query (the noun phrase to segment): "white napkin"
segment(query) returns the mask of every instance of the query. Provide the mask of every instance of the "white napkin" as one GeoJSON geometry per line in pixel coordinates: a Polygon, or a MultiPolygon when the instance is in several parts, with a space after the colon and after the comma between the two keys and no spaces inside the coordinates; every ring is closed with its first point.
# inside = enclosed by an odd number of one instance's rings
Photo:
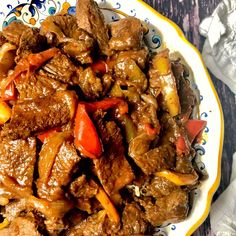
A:
{"type": "Polygon", "coordinates": [[[207,18],[201,23],[199,28],[200,34],[207,38],[206,39],[203,49],[202,55],[206,65],[214,75],[228,85],[231,90],[236,94],[236,0],[223,0],[217,7],[211,16],[207,18]]]}
{"type": "Polygon", "coordinates": [[[231,182],[229,186],[212,205],[211,211],[210,214],[211,226],[213,233],[217,236],[236,236],[236,152],[233,157],[233,161],[231,178],[231,182]]]}

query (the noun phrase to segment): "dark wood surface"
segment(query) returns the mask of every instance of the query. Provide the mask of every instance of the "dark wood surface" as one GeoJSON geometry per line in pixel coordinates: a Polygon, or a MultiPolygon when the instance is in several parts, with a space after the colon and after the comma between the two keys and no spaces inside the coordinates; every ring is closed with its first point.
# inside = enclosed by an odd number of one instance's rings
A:
{"type": "MultiPolygon", "coordinates": [[[[201,52],[204,42],[204,38],[200,36],[198,29],[199,28],[199,24],[203,19],[211,14],[220,1],[221,0],[145,0],[146,4],[147,3],[157,10],[162,14],[166,16],[175,22],[183,31],[185,35],[191,43],[192,42],[201,52]]],[[[213,201],[217,198],[228,185],[230,180],[232,160],[232,156],[236,149],[236,109],[235,96],[229,89],[229,88],[211,74],[212,79],[219,96],[222,106],[224,114],[225,124],[225,131],[224,144],[222,158],[222,163],[221,182],[219,187],[217,191],[214,196],[213,201]]],[[[206,220],[193,235],[196,236],[203,236],[207,235],[210,231],[210,216],[206,220]]]]}

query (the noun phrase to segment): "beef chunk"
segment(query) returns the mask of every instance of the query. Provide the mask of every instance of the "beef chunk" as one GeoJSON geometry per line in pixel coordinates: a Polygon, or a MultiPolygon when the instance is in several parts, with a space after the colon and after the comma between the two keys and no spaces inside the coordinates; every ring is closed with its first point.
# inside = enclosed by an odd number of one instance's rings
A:
{"type": "Polygon", "coordinates": [[[79,197],[86,198],[91,198],[95,196],[97,194],[98,190],[98,185],[94,182],[90,182],[86,180],[86,176],[84,175],[82,175],[72,182],[70,186],[70,192],[74,197],[81,198],[79,197]]]}
{"type": "Polygon", "coordinates": [[[72,173],[80,159],[73,144],[72,144],[71,140],[67,140],[69,137],[62,137],[65,135],[62,133],[60,134],[56,134],[44,144],[41,151],[39,155],[39,178],[37,181],[38,194],[40,198],[43,198],[52,201],[58,200],[64,198],[64,192],[62,188],[70,182],[72,173]],[[60,146],[58,151],[54,157],[53,163],[51,163],[51,167],[49,173],[47,171],[44,167],[45,167],[45,162],[48,162],[49,160],[48,154],[53,146],[60,146]],[[63,139],[64,141],[60,144],[58,139],[63,139]],[[42,175],[40,170],[44,172],[42,175]],[[43,175],[47,172],[47,176],[43,175]]]}
{"type": "Polygon", "coordinates": [[[179,61],[174,61],[176,62],[172,62],[172,67],[173,73],[176,79],[177,86],[178,92],[179,97],[181,106],[181,116],[188,116],[190,115],[192,111],[194,106],[196,105],[196,97],[193,91],[190,86],[190,82],[186,79],[184,75],[187,74],[186,69],[179,61]]]}
{"type": "MultiPolygon", "coordinates": [[[[28,195],[32,193],[32,187],[34,167],[36,159],[36,140],[33,138],[29,138],[25,140],[16,140],[12,141],[6,140],[2,140],[0,143],[0,181],[3,186],[7,191],[11,192],[14,196],[19,197],[17,191],[19,188],[23,190],[28,195]],[[14,188],[14,186],[18,186],[18,188],[14,188]]],[[[4,191],[3,194],[4,196],[4,191]]]]}
{"type": "Polygon", "coordinates": [[[21,75],[21,79],[16,79],[15,82],[16,88],[19,94],[19,98],[22,99],[33,99],[40,98],[54,94],[57,91],[66,90],[67,86],[66,84],[63,84],[58,81],[51,78],[46,75],[41,75],[37,72],[28,77],[27,75],[21,75]]]}
{"type": "Polygon", "coordinates": [[[70,228],[71,229],[67,231],[65,235],[68,236],[87,236],[94,235],[95,231],[97,236],[110,235],[118,235],[116,234],[119,230],[120,225],[119,224],[117,225],[109,221],[107,217],[106,216],[106,212],[107,211],[103,210],[90,216],[79,224],[75,226],[70,228]]]}
{"type": "Polygon", "coordinates": [[[159,197],[156,201],[154,205],[151,200],[140,200],[141,205],[144,206],[146,219],[155,227],[167,222],[178,222],[185,219],[187,216],[189,208],[188,203],[189,200],[188,195],[186,192],[180,189],[176,189],[178,190],[175,190],[167,196],[160,198],[159,197]]]}
{"type": "Polygon", "coordinates": [[[103,89],[101,79],[97,77],[90,67],[89,67],[83,71],[80,76],[79,81],[79,85],[86,98],[93,99],[98,98],[101,96],[103,89]]]}
{"type": "Polygon", "coordinates": [[[94,39],[87,34],[84,30],[79,28],[76,22],[76,18],[71,15],[56,15],[47,17],[42,23],[40,33],[48,38],[48,43],[54,46],[60,46],[64,53],[70,56],[83,64],[92,62],[92,58],[90,55],[92,49],[94,45],[94,39]]]}
{"type": "Polygon", "coordinates": [[[147,180],[142,186],[140,192],[145,196],[151,196],[157,198],[165,196],[167,196],[176,189],[178,188],[176,185],[165,178],[163,177],[154,176],[153,178],[147,180]]]}
{"type": "Polygon", "coordinates": [[[33,236],[40,236],[41,234],[37,231],[38,226],[36,221],[35,218],[31,217],[16,217],[11,223],[9,227],[4,229],[0,230],[0,235],[3,236],[24,236],[28,235],[33,236]]]}
{"type": "Polygon", "coordinates": [[[129,154],[133,159],[135,162],[141,169],[147,175],[155,173],[155,172],[167,169],[173,168],[175,164],[175,151],[173,147],[167,144],[168,145],[162,145],[147,152],[143,154],[139,154],[138,147],[136,139],[133,139],[130,144],[129,149],[129,154]]]}
{"type": "Polygon", "coordinates": [[[39,34],[39,29],[35,28],[28,28],[24,30],[20,38],[19,45],[19,46],[16,53],[17,56],[16,61],[17,61],[21,58],[26,56],[29,54],[33,53],[37,53],[45,50],[47,46],[46,45],[46,38],[43,36],[39,34]]]}
{"type": "Polygon", "coordinates": [[[143,47],[143,48],[139,50],[135,50],[121,51],[112,56],[111,60],[110,58],[109,68],[114,66],[112,65],[115,64],[120,61],[124,61],[130,59],[134,60],[141,69],[144,69],[148,58],[148,49],[147,47],[143,47]]]}
{"type": "Polygon", "coordinates": [[[134,17],[127,17],[125,18],[120,20],[112,23],[110,25],[111,34],[112,36],[109,42],[109,45],[111,49],[116,50],[130,50],[134,49],[138,50],[142,47],[143,43],[142,41],[143,37],[143,33],[144,29],[143,28],[140,20],[134,17]]]}
{"type": "Polygon", "coordinates": [[[65,55],[61,53],[59,53],[54,57],[47,63],[43,66],[39,73],[39,74],[44,75],[55,80],[57,80],[63,83],[68,84],[75,85],[79,83],[79,75],[77,74],[77,70],[79,71],[79,67],[78,70],[76,67],[69,58],[65,55]]]}
{"type": "Polygon", "coordinates": [[[94,159],[95,169],[98,177],[105,190],[109,194],[116,193],[120,189],[131,182],[134,178],[134,175],[130,166],[124,154],[124,147],[122,141],[122,137],[121,132],[117,125],[116,125],[114,121],[104,122],[101,117],[99,119],[98,114],[96,118],[99,132],[104,145],[104,155],[98,159],[94,159]]]}
{"type": "Polygon", "coordinates": [[[147,227],[148,226],[146,221],[144,218],[144,214],[141,210],[137,203],[133,203],[127,204],[124,209],[122,215],[122,219],[123,227],[121,231],[121,232],[118,233],[121,235],[136,235],[145,234],[147,227]]]}
{"type": "Polygon", "coordinates": [[[29,29],[29,26],[27,26],[21,22],[19,22],[13,21],[11,24],[4,28],[2,32],[4,37],[10,42],[18,46],[20,43],[20,39],[24,31],[25,31],[29,29]]]}
{"type": "Polygon", "coordinates": [[[79,0],[77,1],[76,10],[76,14],[78,26],[86,31],[96,39],[98,43],[100,49],[103,54],[108,55],[110,54],[110,51],[108,45],[109,38],[108,33],[108,29],[104,21],[104,17],[97,4],[94,0],[79,0]]]}
{"type": "Polygon", "coordinates": [[[176,159],[176,165],[175,170],[180,173],[189,174],[193,172],[194,170],[192,163],[192,159],[191,155],[187,156],[177,156],[176,159]]]}
{"type": "Polygon", "coordinates": [[[28,100],[20,102],[13,106],[12,112],[12,116],[10,122],[4,126],[0,136],[4,137],[8,137],[14,139],[22,138],[26,138],[38,132],[44,131],[54,127],[60,126],[67,123],[72,119],[74,115],[77,98],[74,92],[70,91],[65,91],[61,92],[56,92],[53,96],[49,96],[32,100],[28,100]]]}

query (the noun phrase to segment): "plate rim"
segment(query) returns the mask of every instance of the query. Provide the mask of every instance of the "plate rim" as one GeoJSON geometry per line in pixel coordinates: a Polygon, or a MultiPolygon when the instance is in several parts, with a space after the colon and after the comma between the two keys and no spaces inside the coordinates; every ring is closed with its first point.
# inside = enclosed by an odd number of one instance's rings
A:
{"type": "Polygon", "coordinates": [[[224,136],[224,121],[223,112],[220,100],[216,91],[209,73],[205,65],[202,57],[199,51],[192,43],[188,41],[184,34],[178,25],[168,18],[164,16],[156,10],[142,0],[134,0],[138,2],[142,5],[142,6],[146,8],[150,11],[156,16],[169,23],[174,29],[177,33],[179,38],[189,47],[195,52],[196,56],[200,59],[201,65],[204,69],[205,74],[214,96],[217,103],[218,110],[220,114],[220,142],[218,152],[218,159],[217,174],[214,182],[211,187],[208,191],[207,196],[207,201],[205,209],[203,213],[200,218],[196,221],[194,225],[192,225],[190,229],[187,231],[186,236],[189,236],[196,231],[198,227],[202,224],[207,217],[210,211],[211,204],[214,193],[215,193],[219,186],[221,177],[221,164],[223,148],[224,136]]]}

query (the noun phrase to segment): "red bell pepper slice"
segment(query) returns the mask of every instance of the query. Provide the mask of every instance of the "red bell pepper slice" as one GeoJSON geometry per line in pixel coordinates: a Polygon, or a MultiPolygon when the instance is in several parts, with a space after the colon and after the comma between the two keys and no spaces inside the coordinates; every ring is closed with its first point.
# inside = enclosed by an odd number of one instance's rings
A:
{"type": "Polygon", "coordinates": [[[84,102],[83,104],[86,106],[86,110],[89,112],[94,112],[99,109],[103,110],[107,110],[113,108],[118,107],[120,113],[124,114],[128,112],[128,104],[126,102],[119,98],[105,98],[105,99],[100,101],[88,103],[84,102]]]}
{"type": "Polygon", "coordinates": [[[188,138],[190,143],[192,143],[196,137],[200,135],[203,130],[206,126],[207,122],[203,120],[191,119],[193,120],[188,120],[185,125],[185,126],[187,133],[188,138]]]}
{"type": "Polygon", "coordinates": [[[76,147],[83,155],[93,159],[96,158],[100,157],[102,153],[102,146],[98,135],[95,127],[86,110],[86,108],[85,104],[80,103],[77,108],[76,116],[75,121],[74,135],[75,139],[74,142],[76,147]]]}
{"type": "Polygon", "coordinates": [[[3,94],[2,95],[1,100],[6,101],[12,100],[16,100],[17,96],[15,95],[17,95],[15,85],[13,82],[13,81],[7,85],[5,89],[3,94]]]}
{"type": "Polygon", "coordinates": [[[160,127],[152,127],[152,125],[148,123],[147,122],[144,126],[145,132],[146,130],[147,135],[151,136],[158,135],[160,132],[160,128],[162,127],[158,126],[160,127]]]}
{"type": "Polygon", "coordinates": [[[41,66],[42,64],[56,55],[59,51],[59,49],[55,48],[51,48],[47,50],[36,54],[31,54],[24,58],[19,61],[16,66],[13,73],[10,75],[4,84],[5,84],[2,90],[2,95],[4,94],[7,87],[13,81],[17,78],[23,73],[27,73],[29,75],[28,76],[41,66]]]}
{"type": "Polygon", "coordinates": [[[43,132],[45,133],[40,134],[37,136],[39,140],[43,143],[46,141],[44,140],[50,137],[54,134],[61,131],[61,128],[59,127],[54,127],[56,128],[48,129],[50,130],[43,132]]]}
{"type": "Polygon", "coordinates": [[[98,61],[93,63],[91,66],[92,70],[96,73],[106,74],[108,71],[108,67],[107,63],[102,60],[98,60],[98,61]]]}
{"type": "Polygon", "coordinates": [[[190,152],[190,148],[186,139],[183,135],[180,135],[177,139],[175,145],[176,143],[176,149],[177,155],[188,154],[190,152]]]}

